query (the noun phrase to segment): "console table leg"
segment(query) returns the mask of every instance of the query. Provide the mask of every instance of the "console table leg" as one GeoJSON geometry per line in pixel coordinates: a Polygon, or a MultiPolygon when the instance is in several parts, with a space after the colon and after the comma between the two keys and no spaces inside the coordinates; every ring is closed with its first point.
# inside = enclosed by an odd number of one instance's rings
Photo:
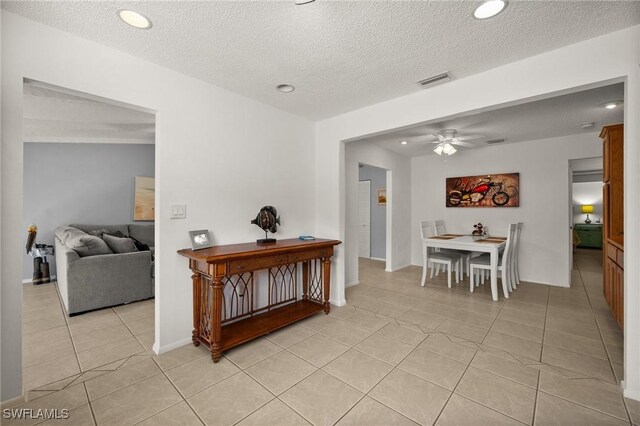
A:
{"type": "Polygon", "coordinates": [[[200,321],[202,313],[201,302],[202,284],[200,274],[196,273],[192,274],[193,290],[193,321],[192,342],[195,346],[199,346],[200,342],[198,339],[200,332],[200,321]]]}
{"type": "Polygon", "coordinates": [[[325,314],[329,314],[330,310],[330,302],[329,304],[330,296],[330,290],[331,268],[331,258],[324,258],[322,261],[323,266],[324,296],[324,310],[325,314]]]}
{"type": "Polygon", "coordinates": [[[222,277],[214,277],[211,284],[213,297],[211,311],[212,329],[211,332],[211,356],[214,363],[219,361],[222,353],[221,332],[221,327],[222,305],[224,297],[223,290],[224,286],[222,282],[222,277]]]}
{"type": "Polygon", "coordinates": [[[309,260],[302,262],[303,269],[302,278],[303,282],[302,289],[303,294],[302,295],[302,300],[308,300],[309,298],[309,260]]]}

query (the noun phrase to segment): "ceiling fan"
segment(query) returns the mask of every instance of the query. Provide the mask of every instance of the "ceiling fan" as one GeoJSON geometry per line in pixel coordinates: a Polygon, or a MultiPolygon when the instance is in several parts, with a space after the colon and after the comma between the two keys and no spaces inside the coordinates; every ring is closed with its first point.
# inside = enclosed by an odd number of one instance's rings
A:
{"type": "Polygon", "coordinates": [[[437,144],[434,150],[435,153],[439,155],[445,154],[446,155],[453,155],[457,150],[454,146],[460,146],[468,148],[474,148],[477,146],[463,140],[464,139],[469,140],[482,138],[483,136],[479,135],[469,136],[462,138],[457,137],[457,131],[454,129],[446,129],[435,135],[438,139],[431,143],[437,144]]]}

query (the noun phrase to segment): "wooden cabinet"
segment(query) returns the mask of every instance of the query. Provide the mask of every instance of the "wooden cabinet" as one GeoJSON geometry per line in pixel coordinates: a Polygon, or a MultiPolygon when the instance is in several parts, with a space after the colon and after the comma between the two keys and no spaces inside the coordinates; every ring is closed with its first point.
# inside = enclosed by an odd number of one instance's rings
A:
{"type": "Polygon", "coordinates": [[[624,317],[623,319],[624,285],[624,268],[622,263],[623,255],[623,251],[609,243],[604,265],[604,286],[603,290],[605,298],[610,307],[612,314],[618,323],[622,328],[624,317]]]}
{"type": "Polygon", "coordinates": [[[603,140],[603,249],[604,256],[603,287],[603,293],[613,315],[621,327],[623,326],[624,278],[624,166],[623,124],[603,127],[600,136],[603,140]]]}
{"type": "Polygon", "coordinates": [[[601,224],[575,224],[574,228],[580,239],[580,242],[577,247],[598,248],[602,248],[602,244],[603,240],[602,236],[603,228],[601,224]]]}

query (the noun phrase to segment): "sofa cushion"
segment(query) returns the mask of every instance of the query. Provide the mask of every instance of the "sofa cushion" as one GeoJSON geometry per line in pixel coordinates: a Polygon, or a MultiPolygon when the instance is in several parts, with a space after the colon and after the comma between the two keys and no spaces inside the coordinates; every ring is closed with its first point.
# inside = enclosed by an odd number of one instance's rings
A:
{"type": "Polygon", "coordinates": [[[76,228],[69,226],[63,225],[65,226],[60,226],[55,229],[54,234],[60,241],[63,245],[66,244],[68,238],[74,236],[79,236],[86,235],[86,233],[76,228]]]}
{"type": "Polygon", "coordinates": [[[97,236],[101,238],[102,238],[104,234],[108,234],[116,237],[120,237],[121,238],[126,236],[119,231],[112,231],[106,228],[102,228],[102,229],[93,230],[89,232],[88,233],[88,234],[97,236]]]}
{"type": "Polygon", "coordinates": [[[76,224],[71,224],[70,227],[74,227],[83,231],[87,233],[90,233],[94,231],[101,231],[108,230],[108,233],[113,235],[118,231],[125,236],[129,236],[128,225],[98,225],[76,224]]]}
{"type": "Polygon", "coordinates": [[[128,227],[128,235],[145,244],[151,247],[155,245],[154,242],[154,224],[129,224],[128,227]]]}
{"type": "Polygon", "coordinates": [[[113,253],[106,243],[99,237],[83,233],[80,235],[71,235],[66,240],[65,245],[76,252],[81,257],[92,256],[96,255],[109,254],[113,253]]]}
{"type": "Polygon", "coordinates": [[[119,237],[107,234],[103,234],[103,240],[111,250],[115,253],[127,253],[134,252],[138,251],[134,242],[131,238],[125,237],[119,237]]]}

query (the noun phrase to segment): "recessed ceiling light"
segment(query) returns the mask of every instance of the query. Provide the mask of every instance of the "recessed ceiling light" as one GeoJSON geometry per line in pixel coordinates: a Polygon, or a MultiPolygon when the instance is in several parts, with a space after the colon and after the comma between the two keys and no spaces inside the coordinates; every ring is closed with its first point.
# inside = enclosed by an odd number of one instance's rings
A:
{"type": "Polygon", "coordinates": [[[276,87],[276,89],[279,91],[283,93],[289,93],[294,91],[295,89],[295,87],[291,85],[287,84],[281,84],[276,87]]]}
{"type": "Polygon", "coordinates": [[[123,9],[116,12],[122,21],[131,26],[140,29],[149,29],[152,27],[152,23],[150,19],[146,17],[139,13],[129,10],[123,9]]]}
{"type": "Polygon", "coordinates": [[[619,101],[612,101],[599,105],[607,109],[614,109],[619,106],[623,104],[623,101],[617,100],[619,101]]]}
{"type": "Polygon", "coordinates": [[[481,4],[474,10],[473,15],[476,19],[487,19],[495,16],[502,12],[506,8],[507,4],[507,0],[487,0],[481,4]]]}
{"type": "Polygon", "coordinates": [[[403,140],[399,142],[401,145],[407,145],[408,143],[408,141],[404,140],[403,140]]]}
{"type": "Polygon", "coordinates": [[[302,5],[314,2],[316,0],[294,0],[294,3],[297,5],[302,5]]]}

